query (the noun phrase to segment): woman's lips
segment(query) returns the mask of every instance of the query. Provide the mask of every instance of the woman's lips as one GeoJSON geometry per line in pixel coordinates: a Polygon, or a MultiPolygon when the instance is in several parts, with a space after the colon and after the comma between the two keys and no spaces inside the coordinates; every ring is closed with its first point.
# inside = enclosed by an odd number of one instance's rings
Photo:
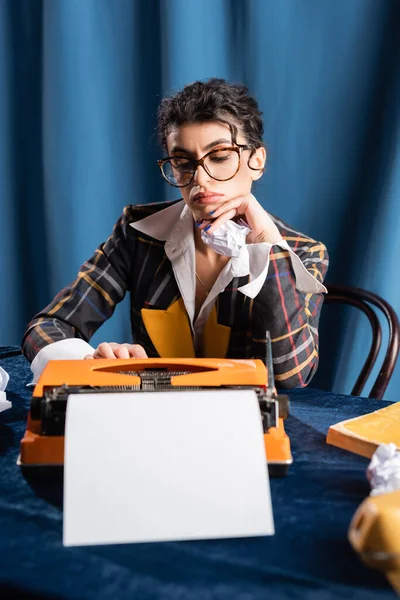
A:
{"type": "Polygon", "coordinates": [[[222,197],[223,199],[223,194],[211,194],[213,193],[208,194],[200,193],[201,194],[196,194],[193,198],[193,199],[196,203],[205,205],[208,204],[215,204],[221,202],[222,197]]]}

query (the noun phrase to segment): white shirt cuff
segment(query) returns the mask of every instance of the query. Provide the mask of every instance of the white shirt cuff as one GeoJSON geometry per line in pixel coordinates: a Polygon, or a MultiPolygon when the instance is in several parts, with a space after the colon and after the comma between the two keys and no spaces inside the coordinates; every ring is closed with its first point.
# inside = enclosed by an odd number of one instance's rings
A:
{"type": "Polygon", "coordinates": [[[327,293],[326,287],[315,278],[307,269],[299,257],[290,247],[287,241],[282,239],[273,244],[265,242],[258,244],[250,244],[245,247],[249,253],[250,275],[250,282],[239,288],[239,291],[254,299],[260,291],[265,282],[268,273],[271,248],[275,245],[290,252],[289,253],[296,281],[296,289],[304,293],[327,293]]]}
{"type": "Polygon", "coordinates": [[[34,378],[32,383],[36,383],[38,380],[46,364],[51,360],[76,360],[83,359],[86,355],[94,353],[95,349],[89,344],[83,340],[76,338],[69,338],[67,339],[58,341],[50,344],[41,349],[35,357],[31,364],[31,368],[34,378]]]}

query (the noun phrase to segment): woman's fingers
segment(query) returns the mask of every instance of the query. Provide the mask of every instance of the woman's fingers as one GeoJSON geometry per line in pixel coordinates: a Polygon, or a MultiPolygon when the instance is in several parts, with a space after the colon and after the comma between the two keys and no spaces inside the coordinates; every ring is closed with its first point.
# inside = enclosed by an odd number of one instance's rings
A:
{"type": "Polygon", "coordinates": [[[209,214],[210,219],[204,219],[200,222],[195,223],[198,229],[206,231],[206,233],[213,233],[224,223],[241,213],[243,209],[243,197],[239,197],[225,202],[213,212],[209,214]]]}
{"type": "Polygon", "coordinates": [[[222,215],[213,221],[209,224],[211,226],[205,228],[205,233],[210,234],[216,231],[226,222],[231,219],[235,217],[237,213],[236,208],[234,208],[222,214],[222,215]]]}
{"type": "Polygon", "coordinates": [[[99,344],[93,355],[95,359],[96,358],[107,358],[111,359],[116,358],[115,354],[114,353],[114,347],[118,345],[117,344],[112,342],[113,343],[111,343],[104,342],[99,344]]]}
{"type": "Polygon", "coordinates": [[[138,345],[129,345],[129,351],[130,357],[135,358],[148,358],[147,354],[142,346],[138,345]]]}
{"type": "Polygon", "coordinates": [[[121,345],[117,345],[113,347],[114,354],[116,358],[125,359],[129,359],[130,357],[129,349],[128,348],[128,344],[123,344],[121,345]]]}
{"type": "Polygon", "coordinates": [[[223,214],[235,208],[238,214],[245,211],[243,206],[242,206],[244,199],[243,197],[238,197],[225,202],[216,209],[210,215],[214,220],[223,214]]]}
{"type": "Polygon", "coordinates": [[[93,355],[86,355],[84,359],[92,359],[105,358],[112,359],[117,358],[121,359],[138,358],[147,358],[147,354],[142,346],[135,344],[120,344],[113,342],[102,342],[96,349],[93,355]]]}

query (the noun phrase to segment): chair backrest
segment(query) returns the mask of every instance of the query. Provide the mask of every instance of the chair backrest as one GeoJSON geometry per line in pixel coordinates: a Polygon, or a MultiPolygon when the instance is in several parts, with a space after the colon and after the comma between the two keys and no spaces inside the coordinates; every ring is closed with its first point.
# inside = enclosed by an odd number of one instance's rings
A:
{"type": "Polygon", "coordinates": [[[389,332],[387,348],[382,366],[369,394],[369,398],[382,399],[393,372],[398,357],[399,349],[400,330],[398,317],[390,304],[378,295],[360,288],[342,285],[326,284],[329,293],[324,297],[324,304],[337,303],[350,305],[361,310],[368,317],[372,330],[372,341],[368,355],[355,384],[351,392],[352,395],[360,396],[370,374],[376,362],[382,341],[382,333],[380,323],[376,312],[372,309],[371,305],[382,311],[388,323],[389,332]]]}

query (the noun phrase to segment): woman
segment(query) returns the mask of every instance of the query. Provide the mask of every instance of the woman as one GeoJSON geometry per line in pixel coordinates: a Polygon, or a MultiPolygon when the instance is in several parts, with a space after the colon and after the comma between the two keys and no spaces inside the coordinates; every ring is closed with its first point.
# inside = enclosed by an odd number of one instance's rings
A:
{"type": "Polygon", "coordinates": [[[181,192],[182,199],[172,202],[127,206],[109,238],[81,268],[76,280],[59,293],[49,306],[33,318],[23,338],[23,350],[37,379],[48,360],[58,358],[195,357],[264,358],[266,330],[271,333],[276,386],[288,388],[307,385],[316,369],[318,361],[318,324],[328,260],[325,246],[297,232],[266,212],[251,192],[253,182],[262,177],[267,155],[262,141],[263,125],[258,106],[245,87],[229,84],[220,78],[186,85],[181,91],[161,102],[158,115],[159,134],[166,156],[158,162],[164,178],[181,192]],[[88,344],[92,335],[112,313],[127,291],[131,293],[132,344],[101,343],[96,349],[88,344]]]}

